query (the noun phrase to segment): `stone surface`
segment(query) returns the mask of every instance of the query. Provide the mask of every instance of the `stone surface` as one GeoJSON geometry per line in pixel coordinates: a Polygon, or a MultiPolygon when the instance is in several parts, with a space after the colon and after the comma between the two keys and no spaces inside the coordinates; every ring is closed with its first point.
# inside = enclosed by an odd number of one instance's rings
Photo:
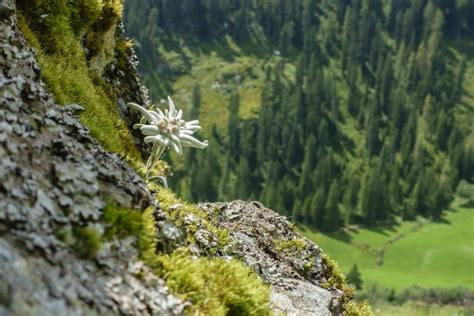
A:
{"type": "Polygon", "coordinates": [[[337,314],[341,309],[341,292],[336,289],[325,289],[320,286],[328,281],[324,278],[325,267],[321,258],[322,253],[319,247],[293,230],[293,225],[281,216],[257,202],[234,201],[230,203],[203,203],[199,206],[211,216],[217,216],[216,222],[218,226],[228,229],[234,244],[232,256],[240,258],[268,283],[272,285],[272,295],[271,300],[275,311],[291,315],[326,315],[337,314]]]}
{"type": "Polygon", "coordinates": [[[155,203],[142,179],[116,155],[105,151],[90,135],[75,116],[83,109],[78,105],[59,107],[48,93],[40,77],[40,71],[33,51],[27,47],[24,39],[17,28],[13,0],[1,0],[0,5],[0,289],[0,315],[101,315],[114,314],[137,315],[172,315],[181,314],[186,304],[169,293],[164,281],[158,278],[137,259],[136,240],[130,238],[122,240],[113,239],[105,242],[93,259],[78,256],[84,249],[74,250],[74,230],[85,227],[98,233],[102,232],[107,228],[101,219],[106,201],[113,200],[123,207],[135,209],[139,212],[155,203]]]}

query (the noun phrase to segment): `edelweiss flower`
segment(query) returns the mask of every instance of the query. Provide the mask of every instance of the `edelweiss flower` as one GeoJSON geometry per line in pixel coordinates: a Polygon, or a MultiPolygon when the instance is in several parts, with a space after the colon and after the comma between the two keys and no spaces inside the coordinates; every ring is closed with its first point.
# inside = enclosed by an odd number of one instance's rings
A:
{"type": "Polygon", "coordinates": [[[147,165],[148,172],[152,169],[161,156],[168,147],[172,147],[181,156],[183,147],[192,147],[202,149],[206,148],[208,144],[207,140],[202,142],[192,136],[197,131],[201,129],[198,120],[187,122],[182,119],[183,111],[179,110],[177,111],[171,98],[168,96],[168,101],[169,109],[162,112],[156,105],[152,110],[148,110],[135,103],[127,103],[130,108],[138,111],[143,115],[139,124],[135,124],[133,127],[140,130],[145,137],[144,142],[153,144],[152,152],[148,160],[147,165]]]}

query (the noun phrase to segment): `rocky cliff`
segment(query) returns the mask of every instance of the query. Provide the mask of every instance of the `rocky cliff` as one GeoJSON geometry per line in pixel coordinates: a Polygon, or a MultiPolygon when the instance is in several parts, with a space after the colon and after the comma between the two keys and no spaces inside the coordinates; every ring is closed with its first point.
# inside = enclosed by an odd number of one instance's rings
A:
{"type": "MultiPolygon", "coordinates": [[[[295,233],[290,222],[256,202],[209,203],[190,205],[176,198],[170,191],[145,182],[141,175],[141,157],[146,155],[146,149],[128,128],[137,118],[130,115],[124,106],[129,100],[147,104],[146,91],[140,85],[136,74],[133,49],[123,49],[119,18],[100,30],[101,40],[113,38],[108,45],[92,46],[94,33],[104,20],[108,7],[98,7],[99,13],[88,29],[72,33],[82,51],[75,65],[68,64],[54,73],[53,59],[71,52],[61,52],[63,41],[50,46],[42,36],[61,31],[45,23],[58,7],[44,8],[39,0],[31,2],[2,0],[0,6],[0,315],[94,315],[115,314],[138,315],[177,315],[196,312],[207,314],[268,314],[273,311],[296,315],[362,314],[364,310],[351,301],[351,294],[336,266],[324,254],[318,246],[295,233]],[[80,88],[74,89],[74,82],[88,79],[92,72],[96,85],[104,88],[97,98],[71,104],[67,102],[69,96],[82,95],[80,88]],[[106,109],[103,123],[94,121],[100,114],[102,100],[111,100],[116,112],[106,109]],[[129,135],[121,137],[127,146],[120,147],[108,140],[125,131],[129,135]],[[118,132],[107,130],[107,116],[112,118],[115,112],[121,121],[112,123],[118,132]],[[81,71],[88,75],[81,79],[81,71]]],[[[77,1],[86,7],[94,1],[77,1]]],[[[73,27],[72,11],[67,13],[73,27]]],[[[68,1],[52,1],[69,6],[68,1]]]]}

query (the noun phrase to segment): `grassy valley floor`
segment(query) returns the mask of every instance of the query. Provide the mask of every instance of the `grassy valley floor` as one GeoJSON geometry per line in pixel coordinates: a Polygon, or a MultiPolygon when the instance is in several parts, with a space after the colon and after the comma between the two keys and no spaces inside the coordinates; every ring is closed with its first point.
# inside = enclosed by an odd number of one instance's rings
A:
{"type": "MultiPolygon", "coordinates": [[[[415,222],[402,222],[396,227],[382,227],[374,229],[353,229],[340,233],[327,235],[304,226],[300,228],[301,232],[310,239],[316,242],[333,258],[340,264],[342,270],[347,273],[353,265],[357,264],[364,283],[363,291],[369,291],[375,284],[380,287],[394,289],[397,293],[408,287],[417,286],[424,288],[446,288],[464,287],[474,292],[474,208],[463,207],[461,201],[456,200],[450,209],[446,211],[442,220],[433,222],[425,219],[420,219],[415,222]]],[[[410,304],[398,308],[393,306],[382,306],[383,315],[406,315],[406,309],[413,311],[410,315],[465,315],[458,313],[454,307],[447,310],[428,306],[410,304]]]]}

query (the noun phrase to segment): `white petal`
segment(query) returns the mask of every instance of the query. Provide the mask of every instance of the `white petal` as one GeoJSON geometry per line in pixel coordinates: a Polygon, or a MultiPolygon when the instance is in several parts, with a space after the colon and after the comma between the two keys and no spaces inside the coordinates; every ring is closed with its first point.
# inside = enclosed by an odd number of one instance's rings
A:
{"type": "Polygon", "coordinates": [[[177,114],[176,117],[176,119],[180,120],[183,114],[183,111],[180,109],[177,114]]]}
{"type": "Polygon", "coordinates": [[[179,136],[182,140],[183,142],[183,146],[185,143],[190,147],[194,147],[203,149],[207,147],[208,146],[208,142],[206,141],[202,142],[191,136],[186,134],[183,134],[179,136]],[[191,146],[191,144],[193,145],[195,146],[191,146]]]}
{"type": "Polygon", "coordinates": [[[181,155],[182,153],[182,148],[181,143],[176,143],[172,141],[170,144],[173,149],[174,149],[177,154],[181,155]]]}
{"type": "Polygon", "coordinates": [[[142,132],[147,131],[158,133],[160,133],[160,129],[157,126],[153,125],[144,125],[140,128],[142,132]]]}
{"type": "Polygon", "coordinates": [[[162,119],[160,115],[158,115],[160,114],[154,111],[147,111],[154,117],[154,121],[160,121],[162,119]]]}
{"type": "Polygon", "coordinates": [[[181,142],[181,141],[179,137],[173,134],[170,135],[172,141],[178,144],[181,142]]]}
{"type": "Polygon", "coordinates": [[[181,134],[192,135],[194,134],[194,131],[185,129],[184,130],[180,130],[180,136],[181,138],[181,134]]]}
{"type": "Polygon", "coordinates": [[[189,147],[201,149],[206,149],[204,148],[208,147],[208,142],[207,140],[203,142],[198,144],[187,141],[182,141],[182,146],[185,147],[189,147]]]}
{"type": "Polygon", "coordinates": [[[186,122],[185,126],[186,124],[186,126],[199,125],[199,120],[194,120],[192,121],[186,122]]]}
{"type": "Polygon", "coordinates": [[[176,114],[176,109],[174,103],[170,97],[168,96],[169,113],[170,118],[174,118],[176,114]]]}
{"type": "Polygon", "coordinates": [[[160,135],[157,135],[153,136],[149,136],[145,137],[144,141],[147,143],[154,142],[156,142],[162,145],[167,146],[168,146],[169,142],[169,140],[164,138],[160,135]]]}
{"type": "Polygon", "coordinates": [[[129,103],[126,105],[133,109],[138,111],[150,122],[151,122],[155,119],[153,117],[146,109],[135,103],[129,103]]]}
{"type": "Polygon", "coordinates": [[[190,125],[192,126],[188,126],[187,125],[186,130],[188,130],[194,133],[195,132],[200,130],[201,128],[200,126],[196,125],[190,125]]]}

